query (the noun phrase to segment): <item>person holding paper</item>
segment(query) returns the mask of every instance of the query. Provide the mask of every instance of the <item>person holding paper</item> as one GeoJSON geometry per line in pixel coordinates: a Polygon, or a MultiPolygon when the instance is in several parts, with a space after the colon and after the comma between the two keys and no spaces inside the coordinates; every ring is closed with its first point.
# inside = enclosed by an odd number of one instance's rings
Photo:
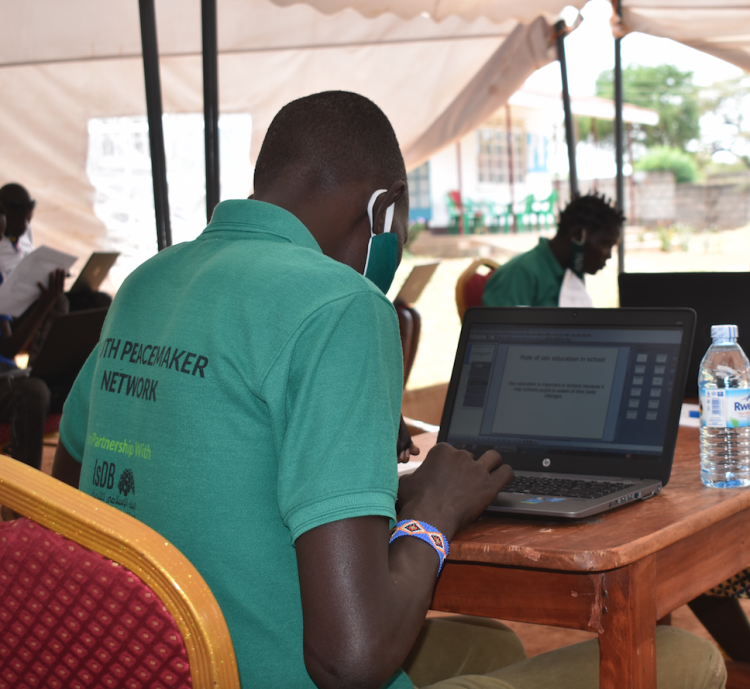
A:
{"type": "Polygon", "coordinates": [[[613,247],[619,243],[624,221],[624,215],[609,204],[604,196],[595,193],[582,196],[576,196],[560,214],[557,234],[552,239],[540,238],[539,243],[534,249],[513,258],[497,269],[488,280],[483,293],[483,306],[523,306],[552,307],[556,306],[589,307],[593,305],[584,285],[584,274],[595,274],[604,267],[612,252],[613,247]]]}
{"type": "MultiPolygon", "coordinates": [[[[44,428],[50,402],[50,391],[42,379],[26,377],[16,366],[14,358],[28,343],[62,293],[65,275],[62,269],[50,273],[47,286],[38,283],[40,294],[24,323],[14,331],[11,326],[12,316],[0,315],[0,423],[11,423],[13,442],[10,451],[11,456],[37,469],[41,467],[44,428]]],[[[0,237],[4,237],[6,216],[3,208],[0,204],[0,237]]]]}
{"type": "MultiPolygon", "coordinates": [[[[34,238],[31,223],[36,203],[26,188],[17,183],[9,183],[0,188],[0,202],[6,210],[7,226],[5,235],[0,242],[0,282],[4,281],[26,256],[34,250],[34,238]]],[[[69,312],[93,308],[108,307],[112,301],[111,296],[103,292],[95,292],[84,288],[73,294],[65,293],[66,304],[61,308],[57,307],[58,315],[69,312]]]]}
{"type": "Polygon", "coordinates": [[[4,207],[7,224],[4,235],[0,241],[0,274],[4,280],[23,258],[34,249],[33,231],[30,224],[36,204],[36,202],[22,185],[15,183],[9,183],[0,188],[0,203],[4,207]]]}

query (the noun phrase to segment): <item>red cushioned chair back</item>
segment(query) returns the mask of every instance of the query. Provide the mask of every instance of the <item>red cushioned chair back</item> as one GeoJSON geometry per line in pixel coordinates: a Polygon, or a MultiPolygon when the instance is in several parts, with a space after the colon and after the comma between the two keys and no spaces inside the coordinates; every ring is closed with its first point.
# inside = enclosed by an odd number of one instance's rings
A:
{"type": "Polygon", "coordinates": [[[192,683],[185,645],[174,619],[151,589],[127,569],[27,519],[0,524],[0,689],[40,689],[86,689],[90,687],[107,687],[113,689],[188,689],[192,683]]]}
{"type": "Polygon", "coordinates": [[[466,309],[473,307],[482,306],[482,300],[485,286],[494,271],[490,271],[489,273],[485,274],[474,273],[467,281],[464,290],[465,305],[466,309]]]}

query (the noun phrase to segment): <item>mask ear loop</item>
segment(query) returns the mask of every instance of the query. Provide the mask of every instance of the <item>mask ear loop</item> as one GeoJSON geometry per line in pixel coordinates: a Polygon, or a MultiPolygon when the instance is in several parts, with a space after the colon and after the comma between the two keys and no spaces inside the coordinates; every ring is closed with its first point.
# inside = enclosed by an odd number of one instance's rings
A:
{"type": "MultiPolygon", "coordinates": [[[[373,209],[375,201],[381,194],[386,193],[387,189],[381,189],[374,192],[369,200],[367,210],[370,226],[371,237],[368,246],[367,255],[363,275],[366,274],[369,261],[372,243],[372,239],[375,235],[373,227],[373,209]]],[[[394,210],[395,202],[386,208],[386,215],[383,234],[388,233],[391,231],[394,214],[394,210]]]]}

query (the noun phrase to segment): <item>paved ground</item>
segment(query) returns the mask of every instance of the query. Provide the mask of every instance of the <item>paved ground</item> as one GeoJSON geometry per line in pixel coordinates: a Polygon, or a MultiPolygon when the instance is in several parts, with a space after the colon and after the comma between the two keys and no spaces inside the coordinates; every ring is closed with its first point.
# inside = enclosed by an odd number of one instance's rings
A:
{"type": "MultiPolygon", "coordinates": [[[[472,237],[471,245],[460,247],[461,258],[444,258],[416,306],[422,317],[422,334],[416,361],[408,385],[409,389],[416,389],[449,380],[460,329],[460,324],[455,305],[455,284],[462,271],[479,255],[490,256],[501,264],[511,256],[531,248],[538,242],[538,234],[522,235],[481,235],[472,237]]],[[[625,265],[628,272],[750,271],[750,226],[738,230],[698,233],[689,238],[687,252],[675,245],[669,253],[659,250],[660,241],[656,232],[648,233],[637,229],[628,232],[625,265]]],[[[596,307],[616,307],[618,303],[617,283],[618,265],[615,256],[599,274],[587,277],[587,286],[596,307]]],[[[447,252],[442,245],[421,240],[414,247],[427,244],[426,248],[433,251],[429,254],[406,254],[398,271],[390,295],[394,297],[413,265],[430,261],[447,252]]],[[[672,241],[679,242],[679,236],[672,241]]]]}

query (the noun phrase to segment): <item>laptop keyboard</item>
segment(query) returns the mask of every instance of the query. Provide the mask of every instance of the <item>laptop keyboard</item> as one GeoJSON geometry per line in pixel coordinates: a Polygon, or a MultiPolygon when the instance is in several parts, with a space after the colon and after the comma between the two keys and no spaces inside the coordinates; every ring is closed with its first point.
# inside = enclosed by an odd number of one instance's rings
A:
{"type": "Polygon", "coordinates": [[[543,495],[576,498],[583,498],[590,499],[597,498],[630,488],[633,484],[618,482],[578,479],[571,479],[525,476],[516,476],[512,483],[503,488],[501,492],[523,494],[543,495]]]}

